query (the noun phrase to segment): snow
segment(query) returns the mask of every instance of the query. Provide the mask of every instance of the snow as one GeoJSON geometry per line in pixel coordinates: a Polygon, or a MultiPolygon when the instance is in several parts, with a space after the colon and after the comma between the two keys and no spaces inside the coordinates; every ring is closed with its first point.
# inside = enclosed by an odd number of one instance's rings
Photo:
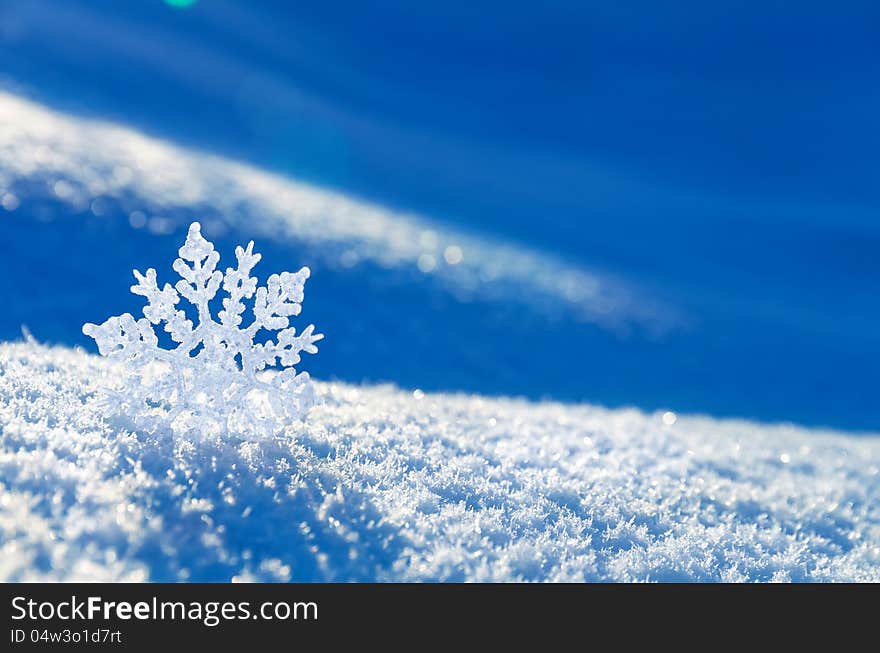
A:
{"type": "Polygon", "coordinates": [[[289,319],[301,313],[305,284],[310,274],[309,268],[269,276],[266,286],[257,287],[257,279],[249,275],[262,256],[253,252],[254,242],[236,248],[237,268],[216,269],[221,256],[201,234],[200,222],[191,223],[187,237],[172,267],[181,277],[174,287],[167,283],[160,290],[155,268],[148,268],[145,276],[134,269],[137,282],[130,291],[147,299],[142,318],[137,320],[129,313],[109,318],[100,326],[89,322],[83,326],[83,333],[95,339],[101,355],[121,362],[125,368],[121,387],[101,389],[108,399],[140,427],[149,427],[155,422],[176,432],[194,431],[196,437],[209,428],[222,432],[250,433],[254,437],[272,437],[275,425],[272,419],[263,419],[266,411],[298,420],[313,404],[314,396],[308,373],[298,373],[293,366],[300,363],[302,352],[314,354],[323,335],[313,333],[314,325],[307,326],[299,336],[289,319]],[[161,324],[175,345],[168,349],[161,347],[154,326],[161,324]],[[226,294],[216,322],[212,315],[211,306],[221,285],[226,294]],[[254,298],[248,326],[240,328],[246,307],[242,300],[254,298]],[[186,299],[198,323],[195,327],[180,303],[181,296],[186,299]],[[254,343],[255,335],[277,332],[277,339],[254,343]],[[280,362],[282,370],[273,370],[271,381],[257,376],[280,362]]]}
{"type": "Polygon", "coordinates": [[[650,580],[655,581],[879,581],[880,573],[880,442],[876,435],[854,436],[787,426],[524,400],[402,391],[393,387],[315,383],[321,401],[305,422],[278,422],[278,437],[257,443],[230,438],[182,438],[134,431],[123,417],[108,418],[94,401],[97,387],[123,372],[117,364],[70,348],[50,348],[32,342],[0,344],[0,580],[47,580],[512,581],[650,580]]]}

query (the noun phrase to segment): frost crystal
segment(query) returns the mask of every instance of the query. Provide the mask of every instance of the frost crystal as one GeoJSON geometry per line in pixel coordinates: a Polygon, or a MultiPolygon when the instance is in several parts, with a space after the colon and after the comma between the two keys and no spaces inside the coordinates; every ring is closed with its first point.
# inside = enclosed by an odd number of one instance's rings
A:
{"type": "Polygon", "coordinates": [[[82,332],[95,340],[102,356],[125,363],[122,387],[105,389],[105,395],[141,428],[170,427],[175,433],[236,434],[251,437],[267,437],[274,433],[278,418],[300,419],[314,403],[314,394],[307,372],[296,373],[301,352],[317,353],[316,342],[324,337],[310,325],[297,335],[288,318],[300,314],[309,268],[269,276],[266,286],[257,288],[257,279],[249,275],[262,256],[253,252],[253,240],[246,248],[236,247],[237,268],[227,268],[225,275],[216,269],[220,255],[202,235],[198,221],[192,224],[172,268],[182,277],[173,287],[166,283],[160,290],[154,269],[133,272],[137,282],[130,291],[147,299],[142,318],[136,320],[129,312],[110,318],[101,325],[85,324],[82,332]],[[208,306],[222,285],[226,294],[216,322],[208,306]],[[177,347],[162,349],[153,326],[161,324],[177,347]],[[177,306],[182,295],[197,311],[197,326],[177,306]],[[254,297],[251,323],[242,328],[245,300],[254,297]],[[254,344],[254,337],[262,331],[278,331],[276,339],[254,344]],[[266,367],[275,367],[277,361],[282,369],[273,375],[266,367]]]}

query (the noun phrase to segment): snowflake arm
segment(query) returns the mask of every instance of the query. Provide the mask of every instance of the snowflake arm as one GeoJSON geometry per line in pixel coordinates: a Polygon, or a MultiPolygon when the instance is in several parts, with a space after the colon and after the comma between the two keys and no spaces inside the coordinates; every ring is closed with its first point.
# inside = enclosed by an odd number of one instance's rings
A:
{"type": "Polygon", "coordinates": [[[246,310],[242,299],[250,299],[256,291],[257,285],[257,279],[250,276],[251,269],[262,259],[261,254],[253,254],[253,248],[254,242],[250,240],[247,249],[236,248],[236,254],[238,265],[236,269],[227,268],[222,288],[230,295],[222,301],[224,309],[218,315],[223,325],[229,327],[236,327],[241,324],[242,320],[241,314],[246,310]]]}
{"type": "Polygon", "coordinates": [[[179,300],[179,294],[167,282],[162,290],[158,288],[155,269],[149,268],[144,276],[136,269],[133,273],[138,283],[131,287],[131,292],[146,298],[148,303],[142,311],[151,324],[157,325],[163,322],[165,323],[165,331],[169,333],[175,342],[182,343],[186,341],[191,337],[193,330],[192,322],[187,319],[184,312],[175,308],[179,300]]]}
{"type": "Polygon", "coordinates": [[[276,354],[279,358],[280,362],[283,367],[291,367],[300,363],[301,359],[300,352],[304,352],[314,354],[318,351],[314,343],[322,339],[324,334],[314,334],[314,325],[310,325],[298,336],[296,336],[296,328],[290,328],[280,332],[278,338],[276,345],[276,354]]]}
{"type": "Polygon", "coordinates": [[[219,253],[214,249],[213,244],[202,237],[199,223],[195,222],[190,226],[185,243],[179,250],[179,258],[175,260],[172,267],[182,278],[175,285],[177,292],[198,308],[200,327],[213,322],[207,303],[216,295],[224,276],[216,267],[220,257],[219,253]]]}
{"type": "Polygon", "coordinates": [[[88,323],[83,326],[83,333],[95,339],[100,355],[119,360],[133,360],[146,349],[157,346],[158,340],[148,320],[144,318],[137,320],[129,313],[124,314],[110,318],[100,325],[88,323]]]}

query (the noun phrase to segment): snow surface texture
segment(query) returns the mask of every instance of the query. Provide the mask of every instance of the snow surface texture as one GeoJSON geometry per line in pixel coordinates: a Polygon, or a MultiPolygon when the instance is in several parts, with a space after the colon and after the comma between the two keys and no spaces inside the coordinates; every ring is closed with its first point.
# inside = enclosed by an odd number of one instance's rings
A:
{"type": "Polygon", "coordinates": [[[174,287],[167,283],[160,290],[155,268],[148,268],[145,275],[135,270],[136,284],[131,287],[132,293],[145,297],[144,317],[138,320],[128,313],[110,318],[100,325],[86,323],[82,332],[96,340],[101,354],[124,364],[123,386],[105,390],[108,406],[131,416],[138,428],[169,428],[178,434],[202,435],[206,432],[247,434],[254,439],[273,435],[277,415],[291,420],[301,418],[315,402],[308,373],[295,371],[302,352],[317,353],[315,343],[324,337],[313,332],[314,325],[307,326],[298,336],[289,318],[300,314],[310,270],[305,266],[295,273],[271,274],[265,286],[257,288],[257,279],[249,275],[262,256],[253,252],[254,242],[236,248],[237,268],[216,269],[221,256],[201,234],[200,224],[194,221],[172,267],[181,277],[174,287]],[[221,286],[226,294],[217,321],[212,317],[210,305],[221,286]],[[176,345],[168,350],[161,347],[153,325],[161,325],[176,345]],[[180,304],[181,295],[197,310],[195,327],[180,304]],[[249,325],[241,328],[246,307],[242,299],[254,299],[249,325]],[[259,333],[277,331],[277,339],[255,344],[254,339],[259,333]],[[280,362],[282,369],[263,380],[257,375],[280,362]]]}
{"type": "Polygon", "coordinates": [[[45,347],[32,343],[0,344],[0,580],[199,580],[360,581],[377,580],[528,581],[639,580],[672,581],[879,581],[880,569],[880,440],[796,428],[569,405],[401,391],[394,388],[315,384],[324,404],[314,407],[307,422],[278,423],[279,437],[263,442],[213,438],[189,439],[133,431],[123,418],[108,419],[91,404],[103,375],[121,375],[121,365],[76,350],[45,347]]]}
{"type": "Polygon", "coordinates": [[[68,116],[0,90],[0,207],[13,211],[26,197],[48,194],[75,209],[91,207],[104,215],[112,204],[131,215],[131,226],[158,234],[169,234],[179,225],[178,210],[208,206],[216,215],[213,226],[217,232],[224,221],[245,221],[249,232],[275,240],[284,236],[315,248],[326,262],[348,268],[366,260],[387,268],[413,268],[435,277],[455,293],[473,294],[486,298],[519,301],[526,295],[530,304],[542,296],[551,312],[560,307],[582,320],[617,329],[636,323],[660,332],[673,328],[683,319],[673,310],[618,279],[570,264],[550,254],[489,237],[476,236],[454,228],[448,228],[412,214],[398,213],[224,158],[189,150],[111,123],[68,116]]]}

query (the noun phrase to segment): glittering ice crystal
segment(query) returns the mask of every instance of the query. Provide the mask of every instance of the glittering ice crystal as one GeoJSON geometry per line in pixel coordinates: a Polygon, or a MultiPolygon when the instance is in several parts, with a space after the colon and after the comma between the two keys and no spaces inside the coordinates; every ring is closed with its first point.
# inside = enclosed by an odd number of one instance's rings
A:
{"type": "Polygon", "coordinates": [[[257,279],[249,275],[262,256],[253,252],[253,240],[244,248],[236,247],[237,268],[227,268],[225,274],[216,269],[221,256],[202,235],[199,222],[191,224],[187,237],[172,268],[182,277],[173,287],[167,283],[160,289],[155,269],[134,273],[137,283],[130,289],[148,300],[140,320],[127,313],[110,318],[101,325],[86,323],[82,331],[95,340],[102,355],[125,364],[120,382],[103,390],[105,395],[140,427],[147,428],[167,426],[176,433],[212,435],[235,433],[247,437],[269,437],[275,432],[279,419],[301,419],[315,401],[308,373],[295,371],[302,352],[317,353],[315,343],[323,337],[310,325],[298,334],[289,319],[300,313],[309,269],[270,275],[265,286],[257,287],[257,279]],[[176,346],[169,349],[162,348],[154,326],[161,324],[176,346]],[[226,294],[215,321],[209,305],[222,287],[226,294]],[[179,306],[181,297],[191,304],[197,315],[195,324],[179,306]],[[247,308],[243,300],[253,300],[250,318],[244,319],[247,308]],[[275,336],[255,343],[255,338],[268,332],[275,336]]]}

